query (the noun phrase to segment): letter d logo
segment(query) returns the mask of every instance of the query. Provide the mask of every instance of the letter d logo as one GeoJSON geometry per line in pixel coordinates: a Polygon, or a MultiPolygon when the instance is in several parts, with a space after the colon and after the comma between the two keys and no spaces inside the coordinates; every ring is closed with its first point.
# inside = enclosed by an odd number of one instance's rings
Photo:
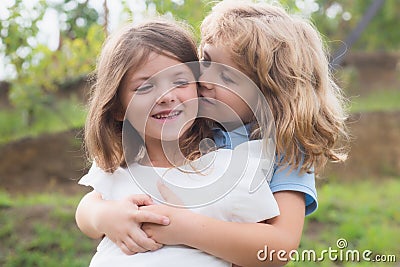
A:
{"type": "Polygon", "coordinates": [[[257,256],[258,260],[263,261],[265,261],[267,258],[268,254],[268,250],[267,245],[265,245],[263,250],[259,250],[257,253],[257,256]]]}

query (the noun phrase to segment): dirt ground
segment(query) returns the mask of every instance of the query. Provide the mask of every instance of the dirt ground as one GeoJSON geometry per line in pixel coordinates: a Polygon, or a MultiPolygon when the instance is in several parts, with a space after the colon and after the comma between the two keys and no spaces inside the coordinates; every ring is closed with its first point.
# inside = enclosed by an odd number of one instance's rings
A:
{"type": "Polygon", "coordinates": [[[72,193],[84,190],[82,186],[77,186],[77,181],[83,174],[87,172],[88,163],[85,158],[85,154],[82,145],[82,131],[81,129],[55,134],[44,135],[37,138],[29,138],[8,144],[0,148],[0,188],[11,193],[20,192],[18,193],[35,192],[47,192],[54,191],[72,193]]]}
{"type": "Polygon", "coordinates": [[[347,161],[339,164],[331,163],[328,164],[322,177],[328,179],[334,175],[340,180],[345,181],[350,181],[360,179],[380,179],[388,177],[400,177],[400,111],[394,112],[374,112],[358,114],[354,114],[348,121],[348,125],[352,138],[350,146],[350,150],[347,161]]]}

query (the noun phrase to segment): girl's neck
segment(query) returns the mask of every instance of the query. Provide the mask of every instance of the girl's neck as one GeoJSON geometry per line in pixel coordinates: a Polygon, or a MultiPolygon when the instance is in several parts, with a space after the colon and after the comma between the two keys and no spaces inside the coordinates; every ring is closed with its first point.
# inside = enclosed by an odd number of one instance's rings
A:
{"type": "Polygon", "coordinates": [[[142,159],[141,164],[146,165],[157,167],[173,167],[182,165],[184,163],[185,159],[184,155],[181,152],[179,148],[179,140],[167,141],[163,141],[155,139],[146,139],[146,156],[142,159]]]}

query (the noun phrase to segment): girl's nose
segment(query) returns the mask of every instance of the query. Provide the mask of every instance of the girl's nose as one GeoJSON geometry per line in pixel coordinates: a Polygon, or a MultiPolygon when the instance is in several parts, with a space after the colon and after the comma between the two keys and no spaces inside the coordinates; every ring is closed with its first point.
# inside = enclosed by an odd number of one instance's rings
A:
{"type": "Polygon", "coordinates": [[[157,103],[158,104],[163,104],[172,103],[176,102],[177,98],[176,94],[174,89],[170,89],[166,91],[161,95],[162,96],[158,98],[157,103]]]}

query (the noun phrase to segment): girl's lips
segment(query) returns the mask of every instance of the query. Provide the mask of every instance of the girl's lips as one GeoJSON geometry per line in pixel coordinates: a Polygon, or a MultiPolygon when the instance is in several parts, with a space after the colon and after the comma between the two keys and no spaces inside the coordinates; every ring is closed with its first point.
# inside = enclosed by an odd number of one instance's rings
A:
{"type": "Polygon", "coordinates": [[[163,121],[168,120],[172,120],[178,117],[182,112],[181,110],[176,110],[174,111],[162,112],[152,115],[151,117],[157,120],[163,121]]]}

